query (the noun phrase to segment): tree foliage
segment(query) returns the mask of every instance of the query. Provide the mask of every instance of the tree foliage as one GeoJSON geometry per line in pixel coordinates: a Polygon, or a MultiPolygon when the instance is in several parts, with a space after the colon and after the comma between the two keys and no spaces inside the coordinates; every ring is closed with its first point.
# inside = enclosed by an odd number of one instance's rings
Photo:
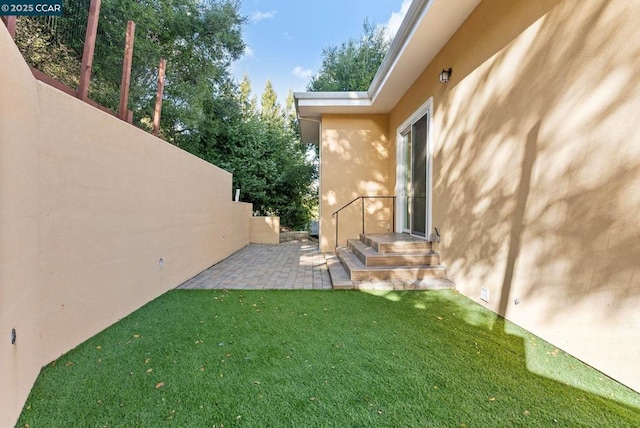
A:
{"type": "Polygon", "coordinates": [[[302,144],[297,134],[297,124],[291,122],[283,113],[277,101],[277,97],[269,81],[261,97],[262,103],[258,110],[254,99],[250,97],[251,91],[249,79],[245,76],[236,97],[222,97],[210,100],[206,105],[205,115],[207,122],[203,127],[197,145],[187,148],[196,154],[231,172],[233,176],[234,188],[240,189],[240,200],[253,203],[254,212],[259,215],[278,215],[282,225],[297,229],[306,228],[317,203],[317,197],[311,184],[316,177],[316,170],[312,162],[307,159],[308,148],[302,144]]]}
{"type": "Polygon", "coordinates": [[[239,58],[245,48],[241,32],[245,18],[238,13],[239,4],[236,0],[104,0],[102,4],[93,67],[93,73],[89,97],[114,110],[118,107],[126,22],[131,19],[136,23],[129,106],[135,113],[134,117],[140,126],[148,127],[152,119],[155,100],[158,65],[161,57],[167,60],[166,80],[163,105],[162,130],[165,138],[178,144],[195,131],[203,118],[202,114],[204,105],[212,97],[224,95],[230,80],[229,67],[231,62],[239,58]]]}
{"type": "MultiPolygon", "coordinates": [[[[300,141],[291,104],[283,110],[269,81],[259,101],[251,93],[251,84],[246,76],[239,85],[231,78],[229,67],[243,53],[242,27],[247,19],[239,14],[239,2],[235,0],[102,0],[89,97],[114,111],[118,109],[126,24],[129,19],[136,23],[129,102],[137,126],[150,129],[152,121],[157,85],[157,71],[160,58],[167,59],[167,65],[160,133],[166,140],[233,173],[233,186],[241,190],[241,201],[253,203],[254,212],[259,215],[280,215],[282,225],[294,228],[306,228],[317,201],[312,185],[315,175],[314,164],[307,159],[308,150],[300,141]]],[[[69,14],[58,23],[62,32],[57,35],[48,34],[46,26],[36,20],[22,26],[23,43],[21,47],[28,62],[50,71],[53,77],[75,87],[83,45],[82,40],[73,35],[74,22],[86,22],[86,10],[80,8],[77,13],[85,17],[69,14]]]]}
{"type": "Polygon", "coordinates": [[[30,65],[70,87],[74,88],[78,85],[80,70],[80,57],[77,52],[58,39],[51,31],[47,23],[33,17],[23,16],[18,18],[18,25],[16,25],[16,33],[15,42],[24,57],[30,65]]]}
{"type": "Polygon", "coordinates": [[[317,75],[313,77],[307,87],[308,91],[367,91],[388,50],[389,42],[386,37],[384,27],[372,25],[365,18],[362,35],[358,38],[350,38],[339,46],[330,46],[323,49],[322,55],[323,59],[321,67],[317,75]]]}

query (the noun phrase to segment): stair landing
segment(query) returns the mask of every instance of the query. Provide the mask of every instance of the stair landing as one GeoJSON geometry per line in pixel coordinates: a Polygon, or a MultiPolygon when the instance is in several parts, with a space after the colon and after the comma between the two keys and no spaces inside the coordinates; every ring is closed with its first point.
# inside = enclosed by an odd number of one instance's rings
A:
{"type": "Polygon", "coordinates": [[[439,254],[433,250],[431,242],[407,234],[391,233],[385,234],[361,234],[359,240],[348,240],[346,247],[337,247],[336,252],[336,258],[329,257],[327,261],[331,275],[334,288],[385,289],[396,289],[407,290],[455,288],[455,284],[448,279],[446,268],[440,264],[439,254]]]}

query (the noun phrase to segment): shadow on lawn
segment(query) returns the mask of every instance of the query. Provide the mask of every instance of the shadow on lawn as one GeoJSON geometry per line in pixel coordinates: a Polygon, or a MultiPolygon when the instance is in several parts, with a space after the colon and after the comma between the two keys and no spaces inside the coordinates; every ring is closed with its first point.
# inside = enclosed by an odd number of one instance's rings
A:
{"type": "Polygon", "coordinates": [[[22,412],[19,426],[85,425],[156,426],[165,423],[181,426],[327,426],[640,426],[640,403],[639,396],[456,292],[384,292],[285,290],[174,290],[161,296],[44,368],[22,412]]]}
{"type": "MultiPolygon", "coordinates": [[[[413,309],[423,310],[433,315],[427,317],[427,328],[437,333],[442,330],[442,325],[450,324],[446,327],[453,330],[453,335],[443,338],[446,346],[458,348],[455,352],[462,354],[477,352],[476,366],[470,369],[477,376],[486,377],[489,385],[494,379],[496,372],[509,371],[505,385],[497,389],[506,394],[519,384],[531,382],[541,389],[529,391],[532,398],[539,391],[547,401],[557,402],[559,408],[567,406],[567,416],[575,410],[576,419],[563,422],[590,426],[588,421],[578,419],[580,407],[588,402],[595,403],[602,410],[604,421],[608,420],[607,413],[627,414],[634,426],[640,423],[640,395],[577,359],[458,293],[447,291],[419,293],[410,291],[404,292],[364,292],[377,298],[381,297],[394,304],[387,305],[405,315],[413,309]],[[445,342],[456,341],[453,345],[445,342]]],[[[560,416],[551,416],[550,422],[562,421],[560,416]]],[[[492,395],[486,399],[490,401],[499,399],[492,395]]],[[[532,410],[522,410],[528,416],[532,410]]],[[[469,371],[468,366],[459,369],[469,371]]]]}

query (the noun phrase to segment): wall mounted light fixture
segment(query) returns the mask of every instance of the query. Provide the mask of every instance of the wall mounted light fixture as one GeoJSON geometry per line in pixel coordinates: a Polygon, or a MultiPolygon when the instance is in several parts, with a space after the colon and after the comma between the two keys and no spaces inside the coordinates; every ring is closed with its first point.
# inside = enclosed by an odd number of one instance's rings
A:
{"type": "Polygon", "coordinates": [[[449,79],[452,74],[452,68],[447,68],[449,69],[443,69],[439,76],[439,79],[441,83],[445,83],[449,81],[449,79]]]}

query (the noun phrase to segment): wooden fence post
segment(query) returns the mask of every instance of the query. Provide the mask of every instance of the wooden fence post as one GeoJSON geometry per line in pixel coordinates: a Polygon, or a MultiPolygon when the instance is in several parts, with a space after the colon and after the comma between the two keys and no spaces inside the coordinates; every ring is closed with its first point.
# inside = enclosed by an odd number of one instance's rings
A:
{"type": "Polygon", "coordinates": [[[79,83],[77,90],[77,97],[84,101],[88,98],[88,91],[90,80],[96,37],[98,23],[101,3],[101,0],[91,0],[85,37],[85,41],[82,60],[79,83]]]}
{"type": "Polygon", "coordinates": [[[15,16],[2,16],[2,20],[4,23],[8,31],[11,38],[15,40],[16,25],[16,21],[17,17],[15,16]]]}
{"type": "Polygon", "coordinates": [[[153,126],[153,135],[158,136],[159,132],[160,124],[160,120],[162,105],[163,90],[164,86],[164,82],[166,63],[166,59],[161,59],[160,61],[158,73],[158,84],[156,101],[154,113],[153,126]]]}
{"type": "Polygon", "coordinates": [[[135,22],[131,21],[128,21],[126,33],[124,58],[123,62],[121,86],[119,91],[121,92],[119,110],[119,117],[123,120],[127,121],[128,117],[128,101],[130,81],[132,60],[134,40],[135,30],[135,22]]]}

